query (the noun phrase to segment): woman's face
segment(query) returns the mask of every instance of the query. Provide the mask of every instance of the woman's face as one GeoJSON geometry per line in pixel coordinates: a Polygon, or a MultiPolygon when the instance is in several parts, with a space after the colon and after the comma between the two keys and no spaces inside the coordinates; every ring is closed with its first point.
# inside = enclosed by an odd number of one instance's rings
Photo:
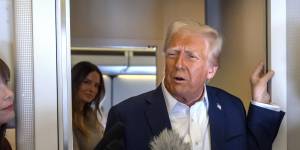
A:
{"type": "Polygon", "coordinates": [[[77,96],[81,102],[86,103],[88,103],[92,101],[96,96],[98,92],[98,89],[101,83],[100,82],[100,76],[98,72],[94,71],[90,73],[89,73],[86,77],[82,82],[80,85],[77,95],[77,96]]]}
{"type": "Polygon", "coordinates": [[[0,78],[0,125],[6,123],[13,118],[15,114],[14,111],[13,101],[14,99],[14,95],[12,91],[7,85],[7,83],[0,78]]]}

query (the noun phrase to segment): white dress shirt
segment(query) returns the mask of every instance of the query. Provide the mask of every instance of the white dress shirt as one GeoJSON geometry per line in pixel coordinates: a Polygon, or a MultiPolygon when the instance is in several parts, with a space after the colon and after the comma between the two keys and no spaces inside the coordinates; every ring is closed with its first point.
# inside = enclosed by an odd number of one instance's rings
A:
{"type": "Polygon", "coordinates": [[[178,101],[168,92],[162,83],[162,89],[164,97],[165,98],[169,116],[172,128],[175,131],[183,138],[184,142],[189,143],[191,146],[192,150],[210,150],[210,134],[208,110],[208,102],[206,88],[204,91],[204,96],[197,102],[190,107],[178,101]]]}
{"type": "MultiPolygon", "coordinates": [[[[206,87],[204,84],[204,96],[198,101],[190,107],[185,104],[180,102],[173,97],[167,90],[164,85],[164,80],[162,83],[162,90],[165,100],[172,128],[175,131],[182,137],[185,142],[190,144],[192,150],[211,150],[210,133],[209,119],[208,112],[209,104],[206,87]]],[[[264,108],[276,111],[280,111],[279,106],[269,105],[271,104],[265,104],[253,101],[251,103],[254,105],[264,108]]]]}

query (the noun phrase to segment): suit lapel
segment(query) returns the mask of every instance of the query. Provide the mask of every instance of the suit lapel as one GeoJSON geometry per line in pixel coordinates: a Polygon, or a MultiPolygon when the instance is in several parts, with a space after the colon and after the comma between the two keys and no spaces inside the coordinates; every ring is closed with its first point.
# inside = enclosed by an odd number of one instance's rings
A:
{"type": "Polygon", "coordinates": [[[171,129],[171,125],[167,110],[166,104],[164,98],[161,87],[161,84],[154,92],[153,94],[148,97],[147,98],[148,106],[145,114],[152,132],[154,136],[156,136],[160,134],[160,132],[166,128],[167,128],[171,129]]]}
{"type": "Polygon", "coordinates": [[[220,149],[224,149],[225,140],[224,133],[225,132],[224,129],[225,122],[224,116],[225,118],[224,111],[222,105],[221,100],[217,95],[216,91],[213,89],[207,86],[207,91],[209,103],[209,107],[208,111],[210,128],[211,142],[211,149],[214,150],[220,149]]]}

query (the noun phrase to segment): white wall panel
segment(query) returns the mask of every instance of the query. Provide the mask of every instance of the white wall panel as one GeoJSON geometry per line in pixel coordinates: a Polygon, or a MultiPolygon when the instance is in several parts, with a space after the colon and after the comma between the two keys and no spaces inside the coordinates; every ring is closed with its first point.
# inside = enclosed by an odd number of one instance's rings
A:
{"type": "Polygon", "coordinates": [[[155,89],[156,77],[153,75],[121,75],[114,78],[113,79],[113,105],[115,105],[124,100],[130,97],[138,95],[147,91],[149,91],[155,89]]]}
{"type": "Polygon", "coordinates": [[[58,149],[58,122],[57,115],[58,117],[57,84],[57,74],[56,39],[56,30],[55,1],[51,0],[32,0],[32,15],[33,51],[32,50],[33,60],[32,64],[34,70],[32,76],[34,79],[33,83],[34,89],[33,93],[34,97],[34,117],[34,129],[35,127],[34,136],[34,142],[36,150],[47,150],[58,149]]]}
{"type": "Polygon", "coordinates": [[[287,100],[286,98],[287,104],[287,133],[288,131],[287,140],[287,146],[288,150],[298,150],[300,146],[300,141],[299,143],[300,135],[300,120],[299,116],[300,112],[300,61],[299,57],[300,55],[300,0],[287,0],[287,16],[286,14],[287,20],[287,51],[286,49],[287,55],[287,100]]]}
{"type": "Polygon", "coordinates": [[[55,1],[51,0],[46,0],[42,1],[36,0],[15,0],[14,5],[16,53],[15,62],[16,60],[16,78],[17,130],[17,149],[24,150],[28,150],[41,149],[45,150],[50,149],[58,149],[57,104],[57,94],[56,53],[56,34],[55,1]]]}
{"type": "MultiPolygon", "coordinates": [[[[268,0],[268,59],[269,69],[275,71],[275,75],[272,79],[270,86],[270,90],[272,102],[280,106],[281,109],[286,112],[287,110],[287,60],[286,55],[287,57],[286,32],[287,28],[286,27],[286,1],[278,0],[268,0]]],[[[282,121],[277,137],[273,144],[273,150],[287,150],[287,121],[285,116],[282,121]]]]}
{"type": "Polygon", "coordinates": [[[102,119],[101,121],[104,126],[106,123],[107,118],[110,107],[111,109],[112,99],[111,101],[112,95],[111,97],[112,89],[112,81],[110,77],[106,75],[103,75],[104,82],[105,86],[105,95],[103,99],[100,104],[100,110],[101,110],[103,114],[102,115],[102,119]]]}
{"type": "Polygon", "coordinates": [[[18,0],[14,0],[14,10],[15,30],[16,52],[16,99],[16,106],[17,114],[16,112],[17,123],[16,127],[17,135],[17,149],[23,150],[27,150],[34,149],[34,100],[33,89],[34,91],[33,82],[33,38],[32,40],[33,35],[32,26],[33,22],[32,11],[32,0],[24,0],[22,1],[18,0]]]}

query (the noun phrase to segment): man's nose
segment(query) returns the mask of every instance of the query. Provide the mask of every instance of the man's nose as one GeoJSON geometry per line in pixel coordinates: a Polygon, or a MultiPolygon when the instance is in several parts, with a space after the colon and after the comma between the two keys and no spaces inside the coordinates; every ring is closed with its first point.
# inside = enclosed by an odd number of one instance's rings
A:
{"type": "Polygon", "coordinates": [[[178,56],[176,60],[176,68],[179,69],[183,67],[184,63],[184,52],[182,51],[180,51],[178,56]]]}

